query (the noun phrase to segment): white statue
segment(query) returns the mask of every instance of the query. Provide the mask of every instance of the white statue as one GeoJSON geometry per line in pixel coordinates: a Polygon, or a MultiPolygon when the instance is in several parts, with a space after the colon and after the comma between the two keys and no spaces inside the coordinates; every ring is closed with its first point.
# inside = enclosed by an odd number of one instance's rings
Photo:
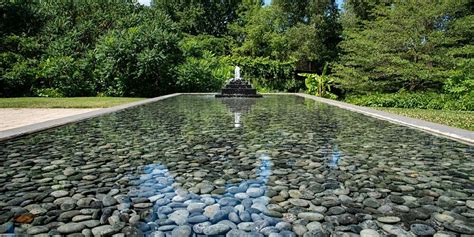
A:
{"type": "Polygon", "coordinates": [[[234,77],[229,79],[227,82],[227,84],[231,82],[238,81],[242,80],[241,79],[240,74],[240,68],[239,66],[235,66],[234,73],[234,77]]]}
{"type": "Polygon", "coordinates": [[[240,76],[240,67],[238,66],[236,66],[234,72],[234,77],[236,80],[240,80],[241,79],[240,76]]]}

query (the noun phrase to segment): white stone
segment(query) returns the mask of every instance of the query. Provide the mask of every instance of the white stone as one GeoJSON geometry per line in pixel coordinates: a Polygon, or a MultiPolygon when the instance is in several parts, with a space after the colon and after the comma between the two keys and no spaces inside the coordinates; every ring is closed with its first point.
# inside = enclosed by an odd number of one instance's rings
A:
{"type": "Polygon", "coordinates": [[[377,231],[370,229],[365,229],[361,231],[360,234],[361,237],[379,237],[380,235],[377,231]]]}

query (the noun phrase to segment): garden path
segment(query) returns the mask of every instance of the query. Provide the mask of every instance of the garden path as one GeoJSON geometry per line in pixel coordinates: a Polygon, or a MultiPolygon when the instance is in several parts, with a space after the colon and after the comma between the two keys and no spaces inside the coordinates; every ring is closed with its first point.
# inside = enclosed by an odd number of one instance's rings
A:
{"type": "Polygon", "coordinates": [[[51,120],[84,113],[99,109],[60,109],[62,108],[55,109],[43,108],[39,109],[23,108],[0,108],[0,131],[11,129],[24,126],[51,120]]]}

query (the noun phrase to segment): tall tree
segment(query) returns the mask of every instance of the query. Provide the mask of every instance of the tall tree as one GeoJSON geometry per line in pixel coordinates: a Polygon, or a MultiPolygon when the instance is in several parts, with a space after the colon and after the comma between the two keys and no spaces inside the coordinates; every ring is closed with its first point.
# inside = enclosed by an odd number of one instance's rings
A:
{"type": "Polygon", "coordinates": [[[363,14],[349,7],[344,15],[344,40],[341,44],[344,53],[336,69],[336,74],[340,79],[339,81],[345,89],[362,92],[376,91],[387,92],[395,92],[401,90],[413,91],[429,89],[439,90],[448,76],[448,71],[452,64],[446,54],[453,45],[453,38],[448,34],[451,23],[457,20],[456,13],[467,6],[461,2],[453,0],[435,4],[428,1],[395,1],[389,5],[382,3],[363,14]],[[367,21],[366,16],[370,16],[367,21]]]}
{"type": "MultiPolygon", "coordinates": [[[[321,71],[325,62],[331,62],[337,60],[338,50],[338,45],[341,40],[342,27],[339,21],[339,10],[336,4],[335,0],[307,0],[301,1],[279,0],[275,0],[272,4],[280,9],[282,13],[287,19],[287,24],[292,28],[288,31],[291,35],[288,36],[289,41],[302,46],[296,50],[298,56],[298,60],[306,62],[311,62],[317,65],[321,71]],[[299,36],[304,35],[304,38],[299,36]]],[[[296,51],[293,47],[292,51],[296,51]]]]}
{"type": "Polygon", "coordinates": [[[309,7],[311,1],[309,0],[291,1],[293,0],[273,0],[272,5],[278,6],[284,13],[290,26],[294,26],[298,23],[308,23],[310,22],[309,7]]]}
{"type": "Polygon", "coordinates": [[[162,10],[171,17],[171,19],[178,23],[184,32],[195,35],[202,34],[208,34],[218,36],[222,36],[228,32],[228,25],[234,21],[235,21],[238,16],[237,10],[242,0],[216,1],[203,0],[191,1],[178,1],[156,0],[152,0],[152,6],[162,10]]]}
{"type": "Polygon", "coordinates": [[[355,15],[358,19],[363,20],[374,20],[375,14],[374,16],[374,12],[375,8],[383,3],[384,4],[389,5],[390,3],[389,1],[375,0],[367,0],[363,1],[357,0],[345,0],[344,5],[345,11],[355,15]]]}

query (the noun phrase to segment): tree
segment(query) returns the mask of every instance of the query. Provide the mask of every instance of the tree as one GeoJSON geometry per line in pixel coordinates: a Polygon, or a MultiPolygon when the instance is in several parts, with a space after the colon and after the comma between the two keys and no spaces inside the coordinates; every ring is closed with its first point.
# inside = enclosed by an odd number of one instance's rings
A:
{"type": "Polygon", "coordinates": [[[279,54],[283,51],[294,52],[289,54],[294,57],[299,61],[304,63],[309,62],[318,65],[321,71],[325,62],[332,62],[337,60],[339,49],[337,45],[341,40],[340,35],[342,31],[342,27],[339,21],[339,11],[334,0],[308,0],[302,1],[276,0],[271,3],[280,10],[280,14],[284,17],[284,22],[287,24],[286,39],[281,45],[289,44],[289,47],[283,47],[279,54]]]}
{"type": "Polygon", "coordinates": [[[451,45],[447,54],[447,61],[452,64],[448,79],[446,80],[444,89],[448,92],[456,96],[456,97],[467,96],[474,98],[474,30],[472,26],[474,23],[474,15],[469,12],[469,8],[461,8],[465,11],[457,11],[457,19],[451,23],[447,32],[449,36],[451,45]]]}
{"type": "Polygon", "coordinates": [[[360,93],[375,91],[382,92],[396,92],[401,90],[416,91],[429,89],[434,90],[440,90],[448,76],[448,70],[452,66],[451,58],[446,56],[453,44],[453,38],[448,34],[451,23],[457,20],[456,13],[467,6],[454,1],[445,1],[440,4],[433,4],[429,2],[397,1],[389,5],[379,4],[367,13],[361,14],[365,17],[368,15],[373,17],[373,20],[366,20],[359,18],[358,13],[348,8],[343,21],[345,28],[343,35],[344,39],[341,43],[343,54],[339,64],[334,68],[340,83],[346,91],[356,91],[360,93]]]}
{"type": "Polygon", "coordinates": [[[271,5],[274,5],[278,7],[285,13],[287,19],[288,25],[293,26],[299,23],[308,23],[310,22],[309,7],[308,7],[312,1],[308,0],[293,1],[291,0],[273,0],[271,5]]]}
{"type": "Polygon", "coordinates": [[[228,31],[228,25],[235,21],[238,15],[237,10],[242,0],[220,1],[210,1],[206,0],[188,1],[178,1],[154,0],[152,2],[152,6],[161,10],[171,17],[173,21],[177,22],[181,29],[186,33],[194,35],[203,34],[207,34],[217,36],[225,35],[228,31]]]}
{"type": "Polygon", "coordinates": [[[360,20],[365,21],[369,21],[374,20],[375,17],[374,12],[375,8],[383,4],[385,5],[389,5],[391,1],[371,0],[367,0],[363,1],[357,0],[345,0],[344,5],[345,11],[350,13],[357,17],[360,20]]]}
{"type": "Polygon", "coordinates": [[[268,7],[264,7],[252,12],[252,14],[249,18],[247,23],[240,32],[245,40],[241,44],[239,48],[235,49],[235,53],[242,56],[261,57],[268,57],[279,60],[286,60],[289,58],[286,39],[283,34],[288,30],[289,26],[283,15],[280,8],[273,6],[268,7]]]}

